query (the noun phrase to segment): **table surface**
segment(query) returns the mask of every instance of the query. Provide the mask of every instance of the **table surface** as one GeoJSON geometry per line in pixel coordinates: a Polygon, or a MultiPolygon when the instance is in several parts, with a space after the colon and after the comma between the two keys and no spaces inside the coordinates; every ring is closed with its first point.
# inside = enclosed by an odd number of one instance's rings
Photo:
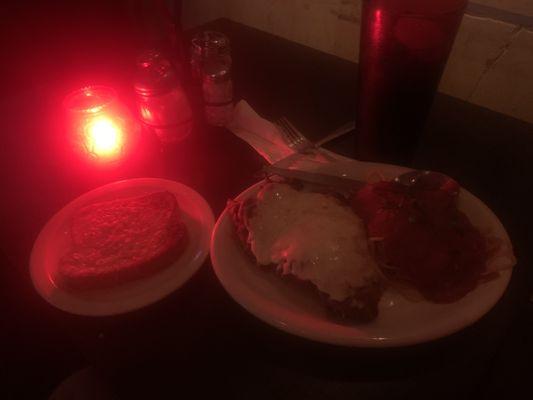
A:
{"type": "MultiPolygon", "coordinates": [[[[208,261],[186,286],[151,307],[116,317],[84,318],[57,311],[38,296],[29,281],[28,260],[33,242],[43,224],[61,207],[84,192],[114,180],[144,176],[169,178],[191,186],[206,198],[218,216],[228,200],[256,181],[264,161],[245,143],[224,129],[208,127],[198,117],[193,133],[176,147],[162,150],[149,138],[143,141],[143,157],[122,168],[97,171],[76,164],[66,153],[58,132],[57,105],[63,92],[57,86],[55,91],[43,87],[3,101],[6,125],[2,158],[2,223],[0,247],[2,293],[7,295],[0,339],[7,349],[5,365],[9,394],[14,398],[46,396],[59,381],[78,368],[88,364],[119,398],[163,397],[171,394],[226,395],[238,398],[359,398],[363,399],[400,398],[484,398],[517,397],[525,391],[531,392],[533,337],[532,275],[529,264],[533,256],[527,229],[533,221],[533,163],[533,126],[438,93],[414,165],[418,168],[433,169],[449,174],[480,198],[500,217],[512,240],[518,260],[509,288],[500,302],[476,324],[452,336],[428,344],[396,349],[345,349],[306,341],[278,331],[254,318],[234,303],[217,281],[208,261]]],[[[231,40],[234,65],[234,80],[236,97],[246,99],[262,116],[273,118],[285,115],[313,140],[354,117],[357,65],[227,20],[217,20],[207,26],[226,33],[231,40]]],[[[347,156],[353,155],[353,134],[328,143],[327,148],[347,156]]],[[[123,74],[121,94],[129,95],[129,75],[123,74]]]]}

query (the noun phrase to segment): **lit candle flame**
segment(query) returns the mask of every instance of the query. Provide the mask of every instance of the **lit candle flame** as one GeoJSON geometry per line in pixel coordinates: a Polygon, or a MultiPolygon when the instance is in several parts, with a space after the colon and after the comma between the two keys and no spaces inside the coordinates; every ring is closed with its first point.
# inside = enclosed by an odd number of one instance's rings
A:
{"type": "Polygon", "coordinates": [[[122,131],[110,118],[104,117],[99,117],[91,121],[87,127],[86,134],[86,146],[89,152],[99,157],[112,158],[118,156],[121,152],[124,140],[122,131]]]}

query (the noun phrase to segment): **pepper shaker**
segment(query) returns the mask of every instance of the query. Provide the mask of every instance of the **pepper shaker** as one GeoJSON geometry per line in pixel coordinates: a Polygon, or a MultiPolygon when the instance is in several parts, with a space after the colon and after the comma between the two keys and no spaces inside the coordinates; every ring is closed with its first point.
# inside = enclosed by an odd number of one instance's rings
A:
{"type": "Polygon", "coordinates": [[[233,110],[233,84],[231,76],[231,67],[232,63],[229,39],[221,33],[210,31],[205,31],[194,37],[192,41],[191,67],[193,79],[201,86],[205,116],[208,123],[215,126],[224,126],[230,121],[233,110]]]}
{"type": "Polygon", "coordinates": [[[179,141],[189,135],[192,129],[192,111],[187,97],[170,62],[159,51],[151,50],[142,54],[137,61],[137,74],[135,84],[136,99],[141,119],[144,123],[154,129],[155,133],[162,143],[171,143],[179,141]]]}

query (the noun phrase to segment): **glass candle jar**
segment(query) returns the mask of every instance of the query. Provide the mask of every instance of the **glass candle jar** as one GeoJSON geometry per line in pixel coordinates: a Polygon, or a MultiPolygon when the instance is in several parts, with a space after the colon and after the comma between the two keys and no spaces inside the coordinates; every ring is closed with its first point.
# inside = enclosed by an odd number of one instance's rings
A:
{"type": "Polygon", "coordinates": [[[118,101],[115,89],[104,86],[87,86],[69,93],[64,100],[64,106],[66,114],[66,122],[69,141],[75,150],[93,160],[104,162],[116,161],[123,157],[137,132],[136,125],[127,109],[118,101]]]}

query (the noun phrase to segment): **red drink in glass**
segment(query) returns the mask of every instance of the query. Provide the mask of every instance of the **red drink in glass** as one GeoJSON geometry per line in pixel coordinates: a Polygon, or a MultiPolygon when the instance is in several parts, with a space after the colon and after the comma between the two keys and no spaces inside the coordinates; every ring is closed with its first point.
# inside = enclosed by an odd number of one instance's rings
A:
{"type": "Polygon", "coordinates": [[[356,151],[357,157],[362,160],[381,161],[405,165],[411,162],[422,130],[441,76],[452,46],[468,0],[363,0],[360,55],[359,60],[359,87],[357,112],[356,151]]]}

